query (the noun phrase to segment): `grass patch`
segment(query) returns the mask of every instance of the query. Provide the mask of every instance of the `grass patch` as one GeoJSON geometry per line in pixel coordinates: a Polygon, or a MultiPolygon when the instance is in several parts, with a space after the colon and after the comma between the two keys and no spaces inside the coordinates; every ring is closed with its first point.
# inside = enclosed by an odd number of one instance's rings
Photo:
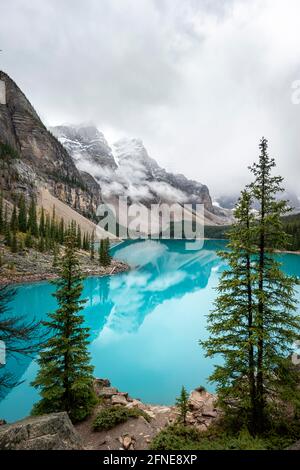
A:
{"type": "Polygon", "coordinates": [[[245,429],[241,430],[235,434],[226,432],[221,426],[214,426],[206,432],[199,433],[193,426],[186,426],[177,423],[167,427],[155,436],[150,446],[151,450],[280,450],[285,449],[294,443],[300,436],[299,424],[295,426],[291,426],[290,430],[284,429],[282,433],[277,429],[259,437],[254,437],[245,429]]]}
{"type": "Polygon", "coordinates": [[[151,421],[149,415],[145,412],[136,407],[132,408],[127,408],[121,405],[117,405],[115,406],[111,405],[102,409],[97,415],[93,423],[93,428],[95,431],[108,430],[114,427],[119,424],[126,422],[130,418],[137,418],[141,416],[145,418],[147,421],[151,421]]]}

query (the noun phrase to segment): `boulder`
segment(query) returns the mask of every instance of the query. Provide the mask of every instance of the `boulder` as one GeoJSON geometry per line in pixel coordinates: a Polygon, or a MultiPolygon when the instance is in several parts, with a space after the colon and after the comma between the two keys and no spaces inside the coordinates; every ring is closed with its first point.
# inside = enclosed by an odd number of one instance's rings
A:
{"type": "Polygon", "coordinates": [[[102,388],[97,390],[96,392],[98,396],[99,397],[106,398],[110,398],[113,396],[118,394],[118,390],[114,387],[104,387],[102,388]]]}
{"type": "Polygon", "coordinates": [[[66,412],[62,412],[34,417],[30,417],[12,424],[7,424],[0,427],[0,450],[83,450],[82,442],[71,422],[66,412]]]}
{"type": "Polygon", "coordinates": [[[125,435],[122,439],[122,444],[124,449],[127,450],[132,449],[134,448],[134,444],[135,440],[130,436],[129,435],[125,435]]]}
{"type": "Polygon", "coordinates": [[[123,394],[116,394],[111,397],[111,403],[114,405],[127,405],[128,401],[127,403],[126,395],[125,397],[123,394]]]}

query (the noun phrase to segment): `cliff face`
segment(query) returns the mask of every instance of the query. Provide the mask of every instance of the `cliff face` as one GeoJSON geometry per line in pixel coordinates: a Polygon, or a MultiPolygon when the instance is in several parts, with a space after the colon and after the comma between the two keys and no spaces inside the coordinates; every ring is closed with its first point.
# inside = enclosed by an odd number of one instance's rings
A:
{"type": "Polygon", "coordinates": [[[0,100],[0,143],[10,145],[17,153],[18,157],[13,159],[12,165],[8,165],[2,170],[6,173],[4,177],[6,191],[25,191],[29,193],[36,191],[41,187],[46,187],[54,195],[78,211],[92,218],[101,199],[100,188],[95,180],[87,179],[82,176],[66,150],[61,144],[45,127],[34,109],[20,89],[6,73],[0,71],[0,82],[5,83],[5,100],[0,100]],[[9,177],[12,171],[15,175],[13,179],[9,177]]]}
{"type": "Polygon", "coordinates": [[[148,206],[153,203],[167,202],[196,203],[204,204],[206,210],[214,214],[218,210],[213,206],[208,187],[196,181],[190,180],[183,175],[170,173],[160,167],[156,161],[150,157],[141,140],[137,139],[122,139],[115,144],[112,151],[103,135],[96,127],[91,125],[71,126],[64,125],[51,128],[51,130],[64,146],[72,157],[78,169],[85,170],[94,176],[102,189],[103,197],[108,200],[118,195],[127,196],[132,202],[141,202],[148,206]]]}

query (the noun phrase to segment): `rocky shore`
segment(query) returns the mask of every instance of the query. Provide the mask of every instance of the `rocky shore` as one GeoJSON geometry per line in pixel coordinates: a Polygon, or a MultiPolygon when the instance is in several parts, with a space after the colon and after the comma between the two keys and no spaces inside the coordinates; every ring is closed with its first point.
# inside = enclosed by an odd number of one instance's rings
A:
{"type": "MultiPolygon", "coordinates": [[[[53,255],[50,253],[41,253],[35,250],[30,249],[26,249],[18,253],[11,253],[4,245],[0,245],[0,285],[28,283],[50,280],[57,278],[57,270],[53,263],[53,255]]],[[[96,276],[106,276],[128,271],[130,268],[126,263],[113,259],[110,266],[106,267],[100,266],[97,260],[97,252],[95,255],[95,259],[91,260],[87,252],[80,250],[78,253],[83,274],[87,277],[96,276]]]]}
{"type": "MultiPolygon", "coordinates": [[[[55,413],[38,417],[30,417],[12,424],[0,424],[0,450],[9,449],[19,450],[23,449],[40,450],[46,449],[53,450],[81,449],[86,450],[141,450],[148,449],[153,438],[166,426],[175,422],[179,416],[178,409],[174,406],[168,406],[145,404],[141,400],[130,397],[128,393],[119,391],[105,379],[95,379],[94,385],[96,393],[99,399],[99,403],[95,408],[93,414],[86,420],[73,426],[69,419],[67,413],[55,413]],[[105,431],[94,431],[92,424],[96,415],[104,408],[110,406],[120,406],[142,410],[143,415],[134,418],[130,418],[125,422],[105,431]]],[[[216,396],[209,393],[200,388],[191,392],[189,398],[189,411],[187,417],[187,423],[196,427],[200,432],[204,431],[220,417],[221,413],[216,406],[216,396]]]]}

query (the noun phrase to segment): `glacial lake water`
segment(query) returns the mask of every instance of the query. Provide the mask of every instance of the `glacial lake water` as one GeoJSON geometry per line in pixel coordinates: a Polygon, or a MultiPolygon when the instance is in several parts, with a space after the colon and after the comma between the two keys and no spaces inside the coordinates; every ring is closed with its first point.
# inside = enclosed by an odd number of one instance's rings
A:
{"type": "MultiPolygon", "coordinates": [[[[207,337],[206,316],[212,307],[220,274],[227,267],[217,254],[217,250],[224,248],[224,242],[208,240],[200,250],[186,250],[184,241],[148,241],[124,242],[112,250],[113,256],[136,267],[129,272],[107,277],[85,279],[83,297],[86,301],[84,312],[85,320],[91,335],[90,351],[96,377],[109,378],[113,386],[147,402],[158,404],[173,404],[183,384],[189,391],[202,384],[211,392],[215,389],[207,380],[218,358],[206,359],[198,341],[207,337]]],[[[9,359],[5,369],[11,371],[22,383],[10,391],[0,403],[0,417],[10,422],[27,416],[38,397],[38,392],[29,385],[37,373],[37,365],[34,358],[22,358],[17,360],[9,359]]],[[[52,295],[54,286],[46,282],[18,286],[16,297],[11,306],[14,313],[29,318],[46,319],[48,312],[55,310],[56,302],[52,295]]],[[[300,256],[291,254],[279,255],[285,273],[300,276],[300,256]]],[[[300,290],[298,296],[300,302],[300,290]]]]}

